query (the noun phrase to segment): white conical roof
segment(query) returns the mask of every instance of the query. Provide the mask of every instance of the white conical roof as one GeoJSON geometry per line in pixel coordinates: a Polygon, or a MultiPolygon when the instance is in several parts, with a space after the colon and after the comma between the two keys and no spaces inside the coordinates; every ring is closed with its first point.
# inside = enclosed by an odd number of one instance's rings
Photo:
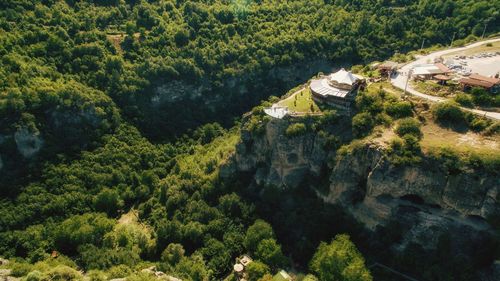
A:
{"type": "Polygon", "coordinates": [[[335,73],[332,73],[329,78],[330,78],[331,81],[334,81],[340,84],[345,84],[352,85],[358,80],[350,71],[346,71],[343,67],[342,69],[335,73]]]}

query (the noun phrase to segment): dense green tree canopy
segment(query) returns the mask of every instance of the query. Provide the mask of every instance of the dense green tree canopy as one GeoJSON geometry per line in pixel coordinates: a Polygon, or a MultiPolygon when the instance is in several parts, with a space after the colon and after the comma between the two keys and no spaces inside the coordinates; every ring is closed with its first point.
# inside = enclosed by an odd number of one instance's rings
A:
{"type": "MultiPolygon", "coordinates": [[[[245,175],[227,179],[223,177],[231,167],[230,158],[240,140],[238,128],[228,129],[241,114],[271,95],[278,95],[315,74],[341,64],[363,63],[419,48],[423,39],[429,44],[449,44],[453,33],[460,44],[482,35],[484,26],[488,23],[487,35],[500,31],[499,15],[496,1],[478,0],[439,1],[423,0],[317,0],[305,1],[255,0],[192,0],[0,0],[0,256],[25,259],[14,264],[14,272],[31,280],[54,280],[64,276],[75,279],[83,277],[76,269],[85,271],[96,280],[127,277],[131,280],[151,280],[136,270],[154,264],[167,273],[186,280],[220,280],[231,270],[235,258],[249,252],[256,260],[250,268],[251,280],[270,279],[270,274],[292,261],[304,270],[317,245],[337,233],[356,232],[357,226],[337,209],[321,201],[311,189],[277,190],[272,187],[257,191],[245,189],[251,184],[245,175]],[[48,257],[54,251],[60,255],[57,259],[48,257]]],[[[331,245],[321,244],[311,263],[311,270],[322,280],[372,280],[360,254],[346,237],[340,235],[331,245]]],[[[357,105],[360,111],[352,125],[360,137],[377,125],[390,123],[392,118],[412,117],[412,105],[381,92],[358,95],[357,105]]],[[[263,134],[267,120],[260,105],[245,125],[255,134],[263,134]]],[[[458,119],[455,106],[446,104],[434,110],[439,119],[458,119]]],[[[290,137],[308,133],[312,124],[305,122],[290,128],[290,137]]],[[[326,114],[313,128],[319,130],[336,120],[335,114],[326,114]]],[[[419,152],[415,134],[404,134],[404,145],[419,152]]],[[[484,103],[487,96],[475,90],[472,103],[484,103]]],[[[329,146],[333,152],[340,140],[330,137],[329,146]]],[[[416,132],[414,126],[406,126],[404,132],[416,132]]]]}
{"type": "Polygon", "coordinates": [[[344,281],[371,281],[372,277],[365,265],[364,259],[355,246],[350,240],[348,235],[337,235],[333,241],[329,244],[322,242],[318,248],[310,264],[311,270],[316,273],[320,280],[331,281],[337,280],[344,281]]]}

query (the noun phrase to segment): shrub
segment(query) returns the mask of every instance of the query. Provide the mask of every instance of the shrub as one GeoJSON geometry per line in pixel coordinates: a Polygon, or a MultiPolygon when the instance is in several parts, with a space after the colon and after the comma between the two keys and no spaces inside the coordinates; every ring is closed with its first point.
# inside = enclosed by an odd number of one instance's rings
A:
{"type": "Polygon", "coordinates": [[[119,266],[115,266],[109,269],[107,273],[109,279],[122,278],[126,277],[132,274],[132,271],[128,266],[124,265],[117,265],[119,266]]]}
{"type": "Polygon", "coordinates": [[[467,107],[473,107],[474,105],[473,99],[470,95],[466,94],[459,94],[455,97],[455,101],[461,105],[467,107]]]}
{"type": "Polygon", "coordinates": [[[367,112],[363,112],[358,114],[353,117],[352,122],[353,132],[355,136],[360,137],[367,135],[372,129],[374,125],[374,121],[372,116],[371,114],[367,112]]]}
{"type": "Polygon", "coordinates": [[[57,281],[66,281],[78,280],[82,278],[81,273],[70,267],[62,265],[60,265],[55,267],[48,272],[47,273],[49,281],[50,280],[57,281]]]}
{"type": "Polygon", "coordinates": [[[388,115],[384,113],[380,113],[376,115],[375,120],[377,124],[381,124],[387,127],[389,127],[392,123],[393,122],[392,118],[388,115]]]}
{"type": "Polygon", "coordinates": [[[471,91],[472,97],[473,95],[473,100],[475,104],[486,106],[490,106],[493,105],[494,101],[494,98],[485,90],[481,88],[473,88],[471,91]]]}
{"type": "Polygon", "coordinates": [[[484,129],[488,127],[489,123],[488,121],[482,118],[480,118],[474,117],[469,123],[469,127],[473,130],[477,132],[483,131],[484,129]]]}
{"type": "Polygon", "coordinates": [[[404,164],[415,164],[421,162],[420,151],[419,139],[415,136],[411,134],[407,134],[402,138],[394,138],[391,142],[391,146],[389,152],[389,158],[391,162],[397,165],[404,164]]]}
{"type": "Polygon", "coordinates": [[[103,281],[107,280],[107,278],[103,271],[97,270],[91,270],[86,274],[89,280],[90,281],[103,281]]]}
{"type": "Polygon", "coordinates": [[[291,137],[293,137],[305,134],[307,130],[305,124],[301,123],[296,123],[289,125],[285,132],[286,136],[291,137]]]}
{"type": "Polygon", "coordinates": [[[258,261],[254,261],[248,265],[247,271],[249,276],[249,281],[256,281],[258,280],[265,275],[270,273],[270,269],[267,265],[263,263],[258,261]]]}
{"type": "Polygon", "coordinates": [[[254,114],[244,125],[246,129],[256,136],[260,136],[264,134],[266,130],[266,123],[270,121],[270,117],[268,116],[261,116],[254,114]]]}
{"type": "Polygon", "coordinates": [[[400,102],[388,103],[386,106],[386,112],[391,116],[397,118],[407,117],[412,116],[413,112],[412,113],[413,108],[411,103],[406,101],[398,101],[400,102]]]}
{"type": "Polygon", "coordinates": [[[498,134],[500,134],[500,122],[498,121],[497,121],[486,128],[483,133],[484,133],[484,135],[490,136],[498,134]]]}
{"type": "Polygon", "coordinates": [[[401,120],[400,120],[397,125],[395,131],[399,136],[411,135],[419,139],[422,137],[422,133],[420,129],[421,124],[416,119],[412,118],[406,118],[401,120]]]}
{"type": "Polygon", "coordinates": [[[27,275],[25,280],[28,281],[39,281],[43,279],[43,275],[40,271],[36,270],[34,270],[27,275]]]}
{"type": "Polygon", "coordinates": [[[462,122],[464,119],[464,113],[456,103],[451,101],[447,101],[445,102],[441,102],[434,105],[432,109],[433,114],[436,119],[441,122],[462,122]]]}
{"type": "Polygon", "coordinates": [[[442,163],[443,167],[445,167],[449,173],[457,174],[462,168],[464,163],[460,156],[457,152],[450,148],[446,147],[441,147],[443,148],[437,148],[433,150],[430,151],[429,156],[442,163]]]}
{"type": "Polygon", "coordinates": [[[15,262],[10,264],[11,274],[12,276],[17,277],[25,276],[27,274],[31,271],[32,267],[31,265],[26,263],[15,262]]]}

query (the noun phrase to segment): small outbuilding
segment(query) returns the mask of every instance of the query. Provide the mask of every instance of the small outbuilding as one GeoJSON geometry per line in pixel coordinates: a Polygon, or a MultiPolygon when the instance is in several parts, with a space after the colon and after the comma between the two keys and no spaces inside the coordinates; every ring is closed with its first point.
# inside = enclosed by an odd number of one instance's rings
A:
{"type": "Polygon", "coordinates": [[[278,119],[282,119],[289,114],[289,108],[286,106],[282,106],[275,104],[273,104],[272,107],[266,108],[264,110],[265,113],[270,116],[278,119]]]}
{"type": "Polygon", "coordinates": [[[398,67],[398,63],[393,61],[386,61],[376,66],[381,76],[386,77],[390,77],[390,75],[396,71],[398,67]]]}
{"type": "Polygon", "coordinates": [[[282,270],[280,270],[277,274],[273,276],[272,281],[291,281],[292,279],[292,278],[286,271],[282,270]]]}

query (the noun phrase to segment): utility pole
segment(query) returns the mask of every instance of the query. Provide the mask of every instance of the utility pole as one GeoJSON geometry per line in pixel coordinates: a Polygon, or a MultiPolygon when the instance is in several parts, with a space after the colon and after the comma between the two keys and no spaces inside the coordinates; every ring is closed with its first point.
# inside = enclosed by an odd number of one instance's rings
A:
{"type": "Polygon", "coordinates": [[[485,24],[485,25],[481,38],[482,40],[484,38],[488,23],[487,21],[485,24]]]}
{"type": "Polygon", "coordinates": [[[403,96],[406,96],[408,84],[410,80],[412,72],[413,72],[413,69],[412,69],[408,71],[408,74],[406,82],[404,91],[403,96]]]}
{"type": "Polygon", "coordinates": [[[420,50],[421,52],[424,46],[425,38],[423,38],[420,50]]]}
{"type": "Polygon", "coordinates": [[[451,47],[453,43],[455,38],[456,32],[454,32],[450,45],[450,47],[451,47]]]}

